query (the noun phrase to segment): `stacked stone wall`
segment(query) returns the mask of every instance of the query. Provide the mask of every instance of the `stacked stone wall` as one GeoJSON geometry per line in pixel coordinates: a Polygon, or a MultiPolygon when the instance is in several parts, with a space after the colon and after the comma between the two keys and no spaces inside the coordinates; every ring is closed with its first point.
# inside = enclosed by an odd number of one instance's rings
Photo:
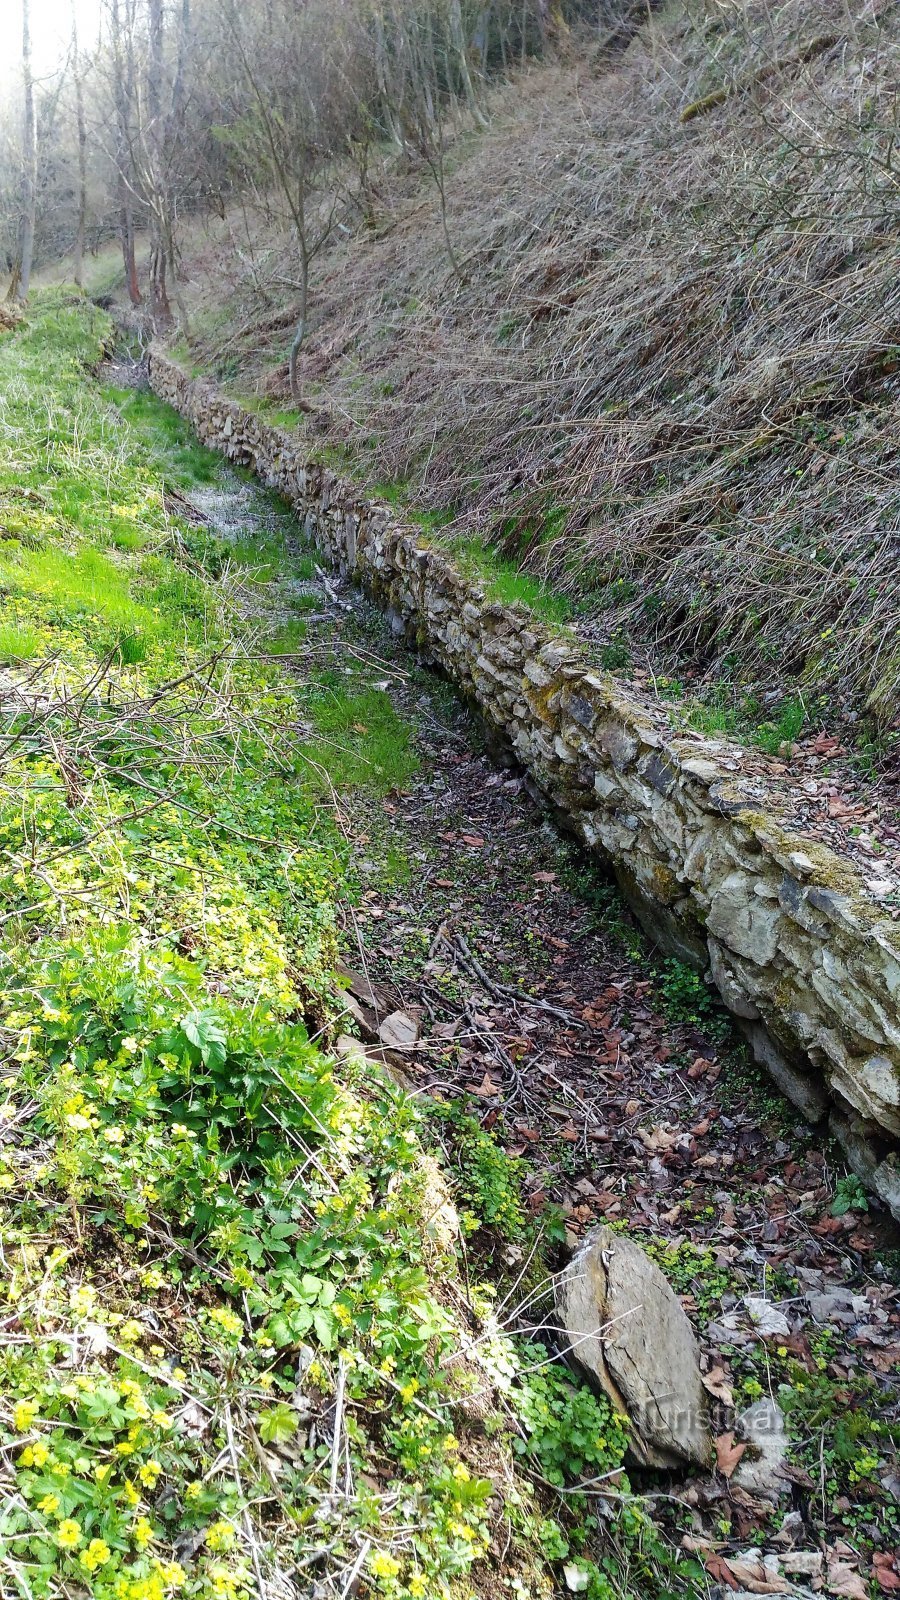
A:
{"type": "Polygon", "coordinates": [[[446,672],[514,752],[547,799],[587,846],[603,855],[641,919],[662,947],[702,968],[783,1090],[813,1122],[828,1117],[854,1169],[900,1217],[900,935],[893,922],[867,896],[854,867],[765,812],[752,781],[732,772],[726,744],[660,730],[658,719],[610,675],[594,670],[575,640],[552,632],[524,606],[498,604],[386,504],[364,496],[357,485],[305,456],[302,443],[153,350],[150,359],[151,387],[189,421],[202,442],[249,469],[290,503],[328,563],[362,584],[421,655],[446,672]]]}

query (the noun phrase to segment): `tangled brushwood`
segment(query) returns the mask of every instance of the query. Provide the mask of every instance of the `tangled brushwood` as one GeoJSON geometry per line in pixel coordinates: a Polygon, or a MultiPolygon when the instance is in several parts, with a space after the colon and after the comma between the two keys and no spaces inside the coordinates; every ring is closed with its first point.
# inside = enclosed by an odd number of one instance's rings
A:
{"type": "MultiPolygon", "coordinates": [[[[893,5],[709,3],[691,0],[649,15],[623,52],[592,47],[494,93],[488,132],[458,131],[446,156],[446,218],[459,271],[449,261],[436,204],[405,158],[384,157],[378,232],[335,235],[313,270],[312,315],[303,362],[311,442],[345,453],[458,534],[488,536],[495,549],[568,595],[584,632],[607,648],[613,669],[646,659],[704,694],[800,695],[812,720],[866,719],[888,745],[897,720],[897,356],[895,85],[900,22],[893,5]]],[[[250,271],[221,246],[195,323],[202,354],[237,384],[283,394],[281,350],[293,299],[279,285],[278,253],[262,226],[252,272],[268,298],[262,315],[250,271]],[[230,286],[230,311],[222,318],[221,285],[230,286]]]]}

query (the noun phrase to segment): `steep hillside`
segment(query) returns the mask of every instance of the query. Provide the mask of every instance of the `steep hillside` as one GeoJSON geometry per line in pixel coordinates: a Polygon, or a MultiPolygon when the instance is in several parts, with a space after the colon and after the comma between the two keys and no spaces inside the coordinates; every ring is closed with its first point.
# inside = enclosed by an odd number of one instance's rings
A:
{"type": "MultiPolygon", "coordinates": [[[[898,713],[897,303],[892,89],[900,25],[896,6],[797,1],[779,8],[692,0],[654,16],[623,50],[589,46],[496,92],[490,129],[458,134],[447,158],[448,255],[434,184],[405,159],[383,156],[374,229],[362,226],[351,209],[314,266],[311,331],[300,364],[312,411],[299,420],[311,436],[446,525],[443,534],[485,538],[567,595],[584,632],[600,641],[607,666],[650,669],[671,695],[703,691],[709,725],[742,730],[770,720],[790,739],[803,724],[865,723],[871,756],[889,768],[898,713]]],[[[242,250],[204,243],[190,259],[197,362],[280,405],[286,393],[285,352],[294,313],[289,246],[256,233],[242,250]]]]}

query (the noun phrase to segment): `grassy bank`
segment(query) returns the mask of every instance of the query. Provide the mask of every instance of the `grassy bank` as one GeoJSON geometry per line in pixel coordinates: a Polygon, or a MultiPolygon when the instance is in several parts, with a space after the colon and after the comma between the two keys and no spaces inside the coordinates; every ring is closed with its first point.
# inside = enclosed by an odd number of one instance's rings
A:
{"type": "Polygon", "coordinates": [[[549,1596],[563,1580],[595,1599],[668,1587],[667,1559],[621,1474],[626,1435],[605,1404],[576,1386],[541,1348],[506,1333],[517,1300],[498,1310],[488,1268],[509,1225],[531,1250],[513,1171],[476,1124],[444,1132],[460,1159],[452,1183],[471,1243],[465,1279],[444,1178],[423,1151],[423,1118],[415,1103],[361,1058],[329,1048],[341,1025],[333,978],[342,904],[353,895],[348,852],[332,801],[335,789],[400,785],[416,763],[410,733],[379,689],[324,669],[288,675],[277,652],[303,636],[304,618],[275,587],[285,555],[270,535],[228,546],[178,515],[171,490],[214,481],[220,469],[155,401],[119,395],[125,418],[89,376],[110,333],[104,316],[73,301],[49,297],[0,348],[0,524],[2,750],[0,918],[3,1046],[0,1188],[4,1217],[0,1313],[0,1585],[5,1595],[140,1600],[359,1592],[412,1599],[480,1593],[549,1596]],[[573,1484],[611,1473],[623,1510],[602,1526],[573,1484]]]}

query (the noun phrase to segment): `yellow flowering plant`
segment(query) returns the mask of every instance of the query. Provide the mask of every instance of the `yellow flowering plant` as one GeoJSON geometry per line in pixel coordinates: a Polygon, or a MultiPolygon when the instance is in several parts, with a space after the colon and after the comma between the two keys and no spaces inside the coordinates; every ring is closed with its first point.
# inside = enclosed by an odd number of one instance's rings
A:
{"type": "MultiPolygon", "coordinates": [[[[15,1488],[0,1513],[0,1531],[34,1600],[86,1594],[93,1600],[247,1600],[258,1586],[253,1568],[311,1573],[307,1558],[323,1546],[339,1593],[353,1567],[368,1591],[412,1600],[466,1593],[486,1556],[500,1501],[484,1467],[484,1431],[461,1420],[460,1324],[478,1361],[477,1306],[464,1313],[452,1247],[436,1258],[423,1205],[422,1160],[429,1129],[415,1100],[360,1062],[333,1055],[327,1041],[347,1023],[334,984],[340,901],[355,893],[348,839],[334,821],[330,783],[370,787],[378,797],[407,780],[416,763],[410,728],[360,666],[285,675],[234,596],[256,570],[208,530],[178,520],[163,497],[170,450],[202,482],[220,480],[171,412],[146,395],[104,397],[89,374],[111,329],[97,309],[62,297],[39,300],[20,334],[0,342],[0,388],[17,441],[15,469],[0,458],[0,509],[23,484],[50,498],[39,544],[0,549],[0,583],[43,649],[52,725],[10,756],[0,797],[0,849],[10,869],[0,881],[0,994],[11,1081],[0,1094],[17,1138],[4,1144],[2,1309],[13,1311],[27,1338],[0,1348],[3,1444],[15,1488]],[[95,717],[90,740],[70,720],[83,699],[95,717]],[[46,472],[48,427],[55,438],[52,483],[46,472]],[[60,753],[77,744],[77,771],[60,753]]],[[[528,1529],[534,1498],[527,1471],[563,1461],[565,1439],[535,1411],[509,1425],[521,1358],[506,1340],[502,1366],[509,1390],[489,1445],[526,1567],[545,1561],[528,1529]],[[525,1435],[530,1453],[522,1468],[512,1444],[525,1435]]],[[[479,1240],[525,1227],[516,1167],[469,1128],[463,1141],[479,1240]]],[[[264,553],[274,572],[287,573],[282,526],[264,553]]],[[[618,1461],[622,1439],[606,1429],[605,1461],[618,1461]]],[[[493,1394],[499,1364],[478,1376],[493,1394]]]]}

